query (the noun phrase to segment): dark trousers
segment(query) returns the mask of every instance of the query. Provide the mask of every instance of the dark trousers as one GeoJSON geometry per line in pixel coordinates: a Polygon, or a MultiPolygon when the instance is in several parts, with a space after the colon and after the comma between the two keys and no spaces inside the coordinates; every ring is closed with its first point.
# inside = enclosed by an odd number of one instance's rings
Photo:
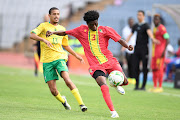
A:
{"type": "Polygon", "coordinates": [[[128,66],[128,77],[130,78],[134,78],[133,72],[134,74],[133,67],[133,54],[126,53],[126,58],[128,66]]]}
{"type": "Polygon", "coordinates": [[[143,81],[142,88],[145,88],[147,79],[148,69],[147,67],[148,63],[148,57],[149,57],[148,55],[149,51],[148,53],[148,48],[135,48],[133,59],[134,63],[133,61],[134,67],[134,73],[136,81],[136,86],[134,87],[139,88],[139,78],[140,70],[139,65],[140,67],[140,61],[142,61],[143,65],[143,71],[142,69],[143,75],[143,81]]]}

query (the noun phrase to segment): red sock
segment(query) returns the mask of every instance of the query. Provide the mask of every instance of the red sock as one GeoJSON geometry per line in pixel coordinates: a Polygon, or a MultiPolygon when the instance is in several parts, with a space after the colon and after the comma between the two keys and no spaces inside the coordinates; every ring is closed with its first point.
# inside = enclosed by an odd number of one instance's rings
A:
{"type": "Polygon", "coordinates": [[[158,87],[157,86],[158,73],[157,71],[153,71],[153,79],[154,87],[158,87]]]}
{"type": "Polygon", "coordinates": [[[129,82],[126,83],[128,84],[124,84],[124,83],[121,85],[119,86],[124,86],[128,85],[129,82]]]}
{"type": "Polygon", "coordinates": [[[110,110],[111,111],[115,111],[114,108],[113,103],[112,103],[110,95],[108,86],[106,85],[102,85],[101,88],[101,92],[102,90],[103,97],[106,103],[110,110]]]}
{"type": "Polygon", "coordinates": [[[163,71],[159,71],[158,75],[159,73],[159,87],[161,88],[162,87],[163,79],[163,71]]]}

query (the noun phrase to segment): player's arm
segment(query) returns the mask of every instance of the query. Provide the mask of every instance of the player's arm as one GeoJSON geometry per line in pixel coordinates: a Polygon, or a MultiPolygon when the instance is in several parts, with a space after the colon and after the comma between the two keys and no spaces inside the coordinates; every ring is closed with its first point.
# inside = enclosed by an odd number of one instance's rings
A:
{"type": "MultiPolygon", "coordinates": [[[[132,32],[127,38],[126,41],[128,43],[133,34],[132,32]]],[[[122,47],[121,51],[123,51],[121,52],[125,51],[125,47],[122,47]]]]}
{"type": "Polygon", "coordinates": [[[121,38],[118,42],[124,47],[131,51],[133,50],[133,46],[132,45],[128,45],[128,43],[126,41],[121,38]]]}
{"type": "Polygon", "coordinates": [[[127,37],[126,41],[129,42],[130,38],[132,37],[133,33],[132,33],[127,37]]]}
{"type": "Polygon", "coordinates": [[[107,36],[112,39],[116,42],[118,42],[124,47],[131,51],[133,50],[133,46],[131,45],[128,46],[128,44],[125,40],[124,41],[121,37],[113,28],[109,27],[105,27],[106,31],[106,36],[107,36]]]}
{"type": "Polygon", "coordinates": [[[46,33],[46,37],[48,37],[52,35],[53,34],[61,36],[63,36],[67,35],[65,31],[57,31],[51,32],[53,31],[47,31],[46,33]]]}
{"type": "Polygon", "coordinates": [[[80,56],[68,45],[69,46],[64,46],[62,47],[74,56],[79,60],[80,60],[81,63],[84,63],[84,61],[82,57],[80,56]]]}
{"type": "Polygon", "coordinates": [[[146,29],[148,30],[146,31],[148,35],[151,39],[154,44],[160,44],[160,41],[154,38],[152,31],[150,29],[146,29]]]}
{"type": "Polygon", "coordinates": [[[166,50],[167,46],[169,43],[169,34],[167,32],[163,34],[163,37],[166,41],[166,45],[161,56],[162,57],[166,56],[165,55],[166,50]]]}
{"type": "Polygon", "coordinates": [[[49,48],[50,47],[53,47],[53,45],[48,41],[40,37],[34,33],[31,32],[30,37],[32,39],[37,41],[41,41],[47,44],[49,48]]]}

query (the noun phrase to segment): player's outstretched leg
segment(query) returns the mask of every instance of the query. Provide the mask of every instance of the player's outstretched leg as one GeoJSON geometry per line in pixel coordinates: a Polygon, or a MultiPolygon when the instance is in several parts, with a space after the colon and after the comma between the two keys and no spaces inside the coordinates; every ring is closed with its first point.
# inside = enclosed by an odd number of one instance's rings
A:
{"type": "Polygon", "coordinates": [[[54,95],[56,99],[62,103],[66,110],[71,110],[71,108],[66,99],[65,96],[61,96],[60,92],[57,90],[56,85],[56,80],[50,80],[52,81],[48,81],[47,83],[52,94],[53,95],[54,95]]]}
{"type": "MultiPolygon", "coordinates": [[[[117,112],[115,111],[111,98],[109,91],[109,88],[106,84],[106,80],[105,76],[100,76],[98,76],[98,72],[100,72],[98,71],[96,72],[95,72],[93,76],[96,80],[97,84],[101,87],[102,94],[105,101],[108,107],[109,108],[112,115],[111,117],[114,118],[118,118],[119,116],[117,112]]],[[[101,74],[102,75],[103,73],[99,73],[99,75],[101,74]]]]}
{"type": "Polygon", "coordinates": [[[64,80],[66,84],[70,89],[72,93],[76,99],[79,104],[80,107],[82,111],[83,112],[87,111],[87,108],[83,102],[83,101],[79,92],[75,85],[71,80],[68,73],[69,72],[63,71],[62,70],[61,75],[64,80]]]}

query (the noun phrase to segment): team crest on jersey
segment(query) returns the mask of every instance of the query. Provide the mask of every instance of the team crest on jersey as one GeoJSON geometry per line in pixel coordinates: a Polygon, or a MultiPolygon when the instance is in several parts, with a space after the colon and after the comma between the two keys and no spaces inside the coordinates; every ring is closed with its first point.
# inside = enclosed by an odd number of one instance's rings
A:
{"type": "Polygon", "coordinates": [[[93,72],[92,69],[89,69],[89,73],[92,73],[93,72]]]}
{"type": "Polygon", "coordinates": [[[87,29],[84,29],[84,32],[87,32],[87,29]]]}
{"type": "Polygon", "coordinates": [[[99,29],[99,32],[103,33],[102,29],[99,29]]]}

